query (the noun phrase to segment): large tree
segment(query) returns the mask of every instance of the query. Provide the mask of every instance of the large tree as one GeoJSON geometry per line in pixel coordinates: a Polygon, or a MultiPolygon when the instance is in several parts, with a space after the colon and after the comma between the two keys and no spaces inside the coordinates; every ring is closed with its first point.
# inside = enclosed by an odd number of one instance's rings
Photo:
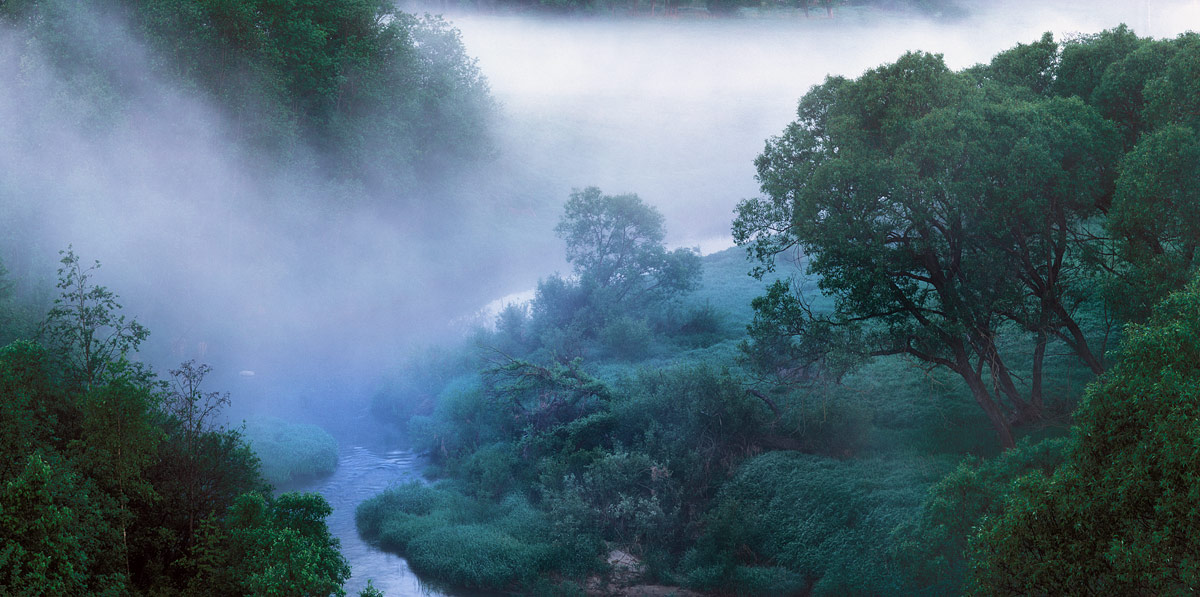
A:
{"type": "Polygon", "coordinates": [[[1104,367],[1074,315],[1081,298],[1074,294],[1087,230],[1110,191],[1114,132],[1094,110],[1078,100],[1048,99],[1043,90],[1015,85],[1025,80],[1043,84],[1043,77],[997,74],[1024,60],[1037,72],[1045,49],[1034,47],[970,73],[952,73],[937,55],[910,53],[855,80],[831,78],[801,99],[797,121],[770,142],[756,163],[764,197],[741,202],[734,226],[734,239],[762,262],[757,273],[773,267],[775,255],[796,248],[806,257],[809,272],[818,276],[821,290],[836,301],[832,314],[814,313],[780,286],[757,303],[753,341],[798,346],[811,359],[839,349],[870,357],[905,353],[932,367],[944,367],[959,375],[993,424],[1003,447],[1013,446],[1010,422],[1041,418],[1040,365],[1047,337],[1063,338],[1096,372],[1104,367]],[[1027,389],[1020,384],[997,338],[1007,330],[1025,330],[1036,335],[1034,380],[1027,389]]]}
{"type": "Polygon", "coordinates": [[[574,191],[565,206],[563,216],[554,230],[566,243],[566,258],[574,267],[582,285],[602,294],[614,304],[635,302],[674,294],[694,289],[700,278],[700,261],[694,250],[683,248],[668,251],[664,244],[665,235],[664,218],[653,206],[647,204],[634,194],[605,195],[596,186],[574,191]]]}

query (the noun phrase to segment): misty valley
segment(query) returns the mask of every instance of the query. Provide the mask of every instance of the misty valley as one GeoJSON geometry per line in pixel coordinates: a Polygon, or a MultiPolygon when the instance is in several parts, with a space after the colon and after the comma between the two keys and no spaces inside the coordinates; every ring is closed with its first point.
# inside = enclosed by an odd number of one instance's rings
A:
{"type": "Polygon", "coordinates": [[[1200,587],[1200,34],[1196,0],[989,2],[978,0],[488,0],[0,0],[0,595],[500,596],[1179,595],[1200,587]]]}

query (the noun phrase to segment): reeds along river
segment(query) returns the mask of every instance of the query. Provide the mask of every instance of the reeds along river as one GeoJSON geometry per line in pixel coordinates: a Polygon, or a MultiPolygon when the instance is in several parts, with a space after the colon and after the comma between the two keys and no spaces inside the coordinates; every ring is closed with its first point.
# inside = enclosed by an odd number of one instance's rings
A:
{"type": "Polygon", "coordinates": [[[334,509],[327,521],[331,533],[340,540],[342,552],[352,566],[352,577],[345,586],[348,595],[357,595],[370,579],[376,587],[390,597],[429,596],[459,596],[468,594],[438,589],[424,582],[413,573],[404,559],[399,556],[378,550],[359,537],[354,520],[355,509],[359,503],[374,496],[391,485],[420,480],[425,463],[421,457],[409,450],[372,448],[359,445],[346,445],[340,449],[338,469],[329,476],[282,488],[280,490],[315,492],[322,494],[334,509]]]}

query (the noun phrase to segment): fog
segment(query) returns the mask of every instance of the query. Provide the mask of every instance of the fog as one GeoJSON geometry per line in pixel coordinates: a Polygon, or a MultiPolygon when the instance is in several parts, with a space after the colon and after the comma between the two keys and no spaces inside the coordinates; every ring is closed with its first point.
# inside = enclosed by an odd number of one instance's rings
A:
{"type": "Polygon", "coordinates": [[[729,226],[736,201],[756,194],[753,161],[767,139],[791,121],[797,99],[828,74],[855,76],[908,50],[939,52],[954,69],[987,60],[998,51],[1052,30],[1058,38],[1128,23],[1141,35],[1172,36],[1200,22],[1200,2],[981,3],[965,18],[942,20],[841,11],[835,19],[538,19],[514,16],[450,15],[500,101],[495,158],[421,196],[396,188],[367,203],[357,182],[329,179],[306,167],[282,169],[260,160],[241,142],[238,128],[191,90],[149,75],[151,59],[113,19],[76,22],[85,64],[119,80],[133,101],[96,107],[79,101],[75,90],[21,34],[0,28],[0,199],[10,217],[0,232],[0,257],[30,287],[52,285],[57,251],[71,243],[84,260],[104,262],[95,279],[120,293],[127,311],[152,327],[144,358],[163,368],[192,357],[215,365],[210,389],[229,390],[241,412],[360,403],[395,368],[405,352],[461,332],[476,311],[495,298],[531,288],[538,279],[566,267],[552,229],[570,189],[594,184],[609,193],[635,192],[665,213],[670,244],[711,251],[729,246],[729,226]]]}

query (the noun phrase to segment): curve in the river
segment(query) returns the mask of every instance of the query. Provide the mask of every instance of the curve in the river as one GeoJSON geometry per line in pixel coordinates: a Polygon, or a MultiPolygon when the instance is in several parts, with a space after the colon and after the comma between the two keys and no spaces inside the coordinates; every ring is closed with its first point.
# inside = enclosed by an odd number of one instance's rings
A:
{"type": "Polygon", "coordinates": [[[417,577],[402,557],[373,548],[358,535],[354,518],[355,509],[359,503],[379,493],[391,485],[420,479],[425,462],[416,454],[407,450],[378,450],[362,446],[345,446],[340,449],[338,468],[329,476],[282,488],[287,491],[317,492],[324,496],[334,510],[327,520],[331,533],[340,540],[342,552],[352,566],[352,576],[345,586],[348,595],[356,595],[370,580],[389,597],[446,596],[457,594],[434,588],[417,577]]]}

